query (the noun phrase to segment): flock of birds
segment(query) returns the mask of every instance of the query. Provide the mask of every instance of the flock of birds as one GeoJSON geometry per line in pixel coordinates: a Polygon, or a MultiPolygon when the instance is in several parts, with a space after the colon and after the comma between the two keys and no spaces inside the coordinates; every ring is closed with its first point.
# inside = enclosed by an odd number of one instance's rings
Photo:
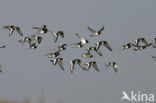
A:
{"type": "MultiPolygon", "coordinates": [[[[38,34],[46,34],[46,33],[50,34],[54,36],[54,42],[56,43],[59,37],[64,38],[64,33],[63,31],[59,31],[55,33],[48,29],[46,25],[44,25],[41,27],[32,27],[32,29],[36,29],[38,33],[24,37],[22,32],[21,28],[13,25],[10,26],[5,26],[1,29],[4,29],[9,30],[9,36],[13,36],[11,35],[15,32],[13,31],[17,31],[18,34],[23,37],[20,41],[19,39],[19,41],[22,45],[27,42],[29,45],[28,44],[28,49],[37,49],[39,44],[42,42],[43,37],[38,34]]],[[[134,43],[128,43],[122,46],[120,50],[124,50],[132,48],[136,51],[139,50],[143,50],[150,46],[151,46],[154,48],[156,48],[156,38],[152,39],[152,43],[148,43],[146,39],[144,38],[139,38],[135,40],[134,43]]],[[[52,52],[45,54],[48,58],[54,58],[49,61],[54,65],[59,64],[59,67],[64,71],[63,61],[64,59],[60,57],[59,57],[61,52],[65,50],[67,45],[66,43],[55,48],[52,52]]],[[[91,58],[93,57],[92,52],[93,51],[97,53],[97,55],[102,56],[102,54],[100,50],[101,46],[105,46],[109,51],[112,51],[112,49],[108,42],[106,41],[100,41],[95,44],[97,45],[87,48],[85,53],[81,55],[83,56],[81,57],[87,58],[91,58]]],[[[70,70],[72,74],[74,72],[75,64],[78,64],[84,71],[88,71],[92,66],[98,73],[99,71],[98,66],[96,61],[92,61],[85,63],[84,64],[82,60],[75,58],[77,59],[71,60],[69,61],[70,65],[70,70]]],[[[82,35],[76,33],[75,35],[80,39],[80,41],[71,45],[74,48],[81,48],[88,43],[89,43],[89,40],[85,39],[82,35]]],[[[90,36],[93,37],[101,35],[105,27],[104,26],[99,29],[98,31],[88,26],[88,30],[92,33],[91,34],[90,36]]],[[[112,67],[117,74],[118,70],[118,66],[116,62],[109,62],[105,64],[106,66],[106,70],[108,67],[112,67]]],[[[0,49],[7,47],[4,45],[0,47],[0,49]]],[[[156,56],[152,56],[152,57],[156,62],[156,56]]],[[[0,72],[2,72],[2,68],[0,64],[0,72]]]]}

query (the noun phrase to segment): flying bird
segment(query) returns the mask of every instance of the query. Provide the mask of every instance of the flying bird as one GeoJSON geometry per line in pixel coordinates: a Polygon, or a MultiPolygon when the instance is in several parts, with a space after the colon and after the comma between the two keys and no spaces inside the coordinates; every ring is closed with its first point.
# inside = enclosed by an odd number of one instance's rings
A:
{"type": "Polygon", "coordinates": [[[86,49],[88,51],[86,52],[94,51],[100,56],[102,56],[102,54],[100,50],[95,47],[90,47],[86,49]]]}
{"type": "Polygon", "coordinates": [[[9,36],[12,36],[13,32],[16,30],[20,36],[23,36],[23,34],[20,27],[19,27],[12,25],[10,26],[4,26],[3,29],[5,29],[9,30],[9,36]]]}
{"type": "Polygon", "coordinates": [[[26,42],[28,42],[30,46],[32,43],[32,39],[28,37],[23,37],[22,40],[19,40],[20,43],[22,43],[22,45],[26,42]]]}
{"type": "Polygon", "coordinates": [[[59,31],[55,33],[53,33],[54,39],[55,44],[56,43],[59,36],[62,36],[60,37],[64,38],[64,32],[63,31],[59,31]]]}
{"type": "Polygon", "coordinates": [[[128,49],[132,47],[131,43],[129,43],[127,44],[122,46],[121,49],[122,50],[128,49]]]}
{"type": "Polygon", "coordinates": [[[63,60],[63,58],[57,58],[49,61],[53,63],[53,65],[56,65],[58,63],[61,69],[64,71],[64,67],[62,62],[63,60]]]}
{"type": "Polygon", "coordinates": [[[94,69],[98,72],[99,72],[98,65],[97,67],[97,62],[95,61],[91,61],[87,63],[85,63],[87,72],[91,67],[92,65],[94,69]]]}
{"type": "Polygon", "coordinates": [[[101,28],[99,31],[97,31],[94,29],[88,26],[88,28],[92,33],[93,34],[89,36],[96,36],[100,35],[103,30],[104,30],[104,26],[102,27],[101,28]]]}
{"type": "Polygon", "coordinates": [[[42,25],[42,27],[32,27],[33,29],[37,29],[37,31],[38,29],[37,34],[42,34],[51,33],[52,35],[52,31],[49,30],[46,25],[42,25]]]}
{"type": "Polygon", "coordinates": [[[28,47],[28,49],[33,50],[33,49],[37,49],[39,47],[35,44],[37,43],[32,43],[34,44],[30,44],[28,47]]]}
{"type": "Polygon", "coordinates": [[[114,70],[117,74],[118,70],[118,64],[117,66],[116,62],[108,62],[106,65],[106,70],[109,66],[113,67],[114,70]]]}
{"type": "Polygon", "coordinates": [[[108,49],[111,51],[112,51],[112,49],[108,43],[107,41],[99,41],[101,42],[97,42],[96,45],[96,49],[98,49],[102,46],[100,45],[103,45],[108,49]]]}
{"type": "Polygon", "coordinates": [[[55,50],[58,52],[60,52],[67,49],[66,48],[65,46],[67,46],[67,44],[62,44],[64,45],[58,46],[55,50]]]}
{"type": "Polygon", "coordinates": [[[40,36],[38,36],[34,34],[35,35],[31,35],[27,37],[32,39],[30,40],[35,40],[36,41],[40,44],[43,38],[40,36]]]}
{"type": "Polygon", "coordinates": [[[86,43],[88,43],[90,42],[79,34],[76,33],[75,35],[80,39],[80,42],[73,44],[74,49],[75,48],[79,48],[83,47],[86,43]]]}
{"type": "Polygon", "coordinates": [[[73,59],[75,60],[71,60],[70,63],[70,69],[72,74],[74,71],[75,66],[76,62],[83,70],[85,70],[85,66],[84,65],[80,59],[73,59]]]}
{"type": "Polygon", "coordinates": [[[87,58],[92,58],[93,56],[90,52],[86,52],[88,53],[82,54],[82,57],[87,58]]]}
{"type": "Polygon", "coordinates": [[[49,57],[47,58],[54,58],[59,56],[61,54],[58,52],[53,52],[55,53],[52,52],[50,53],[48,53],[44,55],[49,57]]]}

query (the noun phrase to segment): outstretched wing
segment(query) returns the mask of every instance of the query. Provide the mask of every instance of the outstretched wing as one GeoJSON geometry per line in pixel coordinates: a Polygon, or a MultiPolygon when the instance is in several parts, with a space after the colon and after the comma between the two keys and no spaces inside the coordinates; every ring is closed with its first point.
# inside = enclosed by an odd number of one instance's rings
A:
{"type": "Polygon", "coordinates": [[[64,71],[64,67],[62,61],[58,61],[58,63],[61,69],[64,71]]]}
{"type": "Polygon", "coordinates": [[[102,54],[100,50],[98,49],[97,48],[96,53],[101,56],[102,56],[102,54]]]}
{"type": "Polygon", "coordinates": [[[103,45],[110,50],[111,52],[112,50],[112,49],[108,43],[107,42],[103,45]]]}
{"type": "Polygon", "coordinates": [[[99,71],[98,67],[96,63],[95,63],[92,65],[97,72],[99,72],[99,71]]]}
{"type": "Polygon", "coordinates": [[[36,29],[41,30],[43,29],[40,27],[32,27],[32,29],[36,29]]]}
{"type": "Polygon", "coordinates": [[[23,36],[23,34],[20,28],[18,27],[16,27],[16,31],[20,34],[19,35],[23,36]]]}
{"type": "Polygon", "coordinates": [[[78,63],[83,70],[86,70],[84,64],[83,65],[82,61],[78,62],[78,63]]]}
{"type": "Polygon", "coordinates": [[[98,32],[102,32],[104,30],[104,26],[102,27],[101,28],[98,32]]]}
{"type": "Polygon", "coordinates": [[[91,29],[88,25],[88,28],[92,33],[96,33],[96,30],[92,28],[91,29]]]}
{"type": "Polygon", "coordinates": [[[76,33],[75,35],[79,38],[82,43],[86,41],[81,35],[76,33]]]}

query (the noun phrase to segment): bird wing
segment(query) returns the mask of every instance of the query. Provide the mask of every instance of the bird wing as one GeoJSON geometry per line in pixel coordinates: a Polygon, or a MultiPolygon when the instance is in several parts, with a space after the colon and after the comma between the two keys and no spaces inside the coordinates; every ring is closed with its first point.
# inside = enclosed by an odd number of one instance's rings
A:
{"type": "Polygon", "coordinates": [[[42,39],[42,37],[38,37],[37,40],[39,44],[41,43],[42,39]]]}
{"type": "Polygon", "coordinates": [[[9,26],[4,26],[3,29],[7,29],[10,30],[13,29],[9,26]]]}
{"type": "Polygon", "coordinates": [[[64,32],[63,31],[59,31],[56,33],[60,34],[61,37],[64,38],[64,32]]]}
{"type": "Polygon", "coordinates": [[[70,61],[70,68],[72,74],[74,71],[74,66],[73,61],[70,61]]]}
{"type": "Polygon", "coordinates": [[[85,67],[83,63],[82,62],[81,60],[79,63],[78,61],[79,66],[84,70],[85,70],[85,67]]]}
{"type": "Polygon", "coordinates": [[[148,45],[148,43],[145,38],[144,40],[143,38],[142,42],[147,45],[148,45]]]}
{"type": "Polygon", "coordinates": [[[23,36],[23,34],[20,28],[18,27],[16,27],[16,31],[20,34],[19,35],[23,36]]]}
{"type": "Polygon", "coordinates": [[[12,35],[14,31],[13,29],[10,29],[9,36],[13,36],[12,35]]]}
{"type": "Polygon", "coordinates": [[[116,63],[113,67],[114,71],[117,73],[118,72],[117,68],[117,64],[116,63]]]}
{"type": "Polygon", "coordinates": [[[75,35],[79,38],[82,43],[84,43],[86,41],[81,35],[76,33],[75,35]]]}
{"type": "Polygon", "coordinates": [[[63,60],[59,61],[58,62],[58,63],[61,69],[64,71],[64,67],[62,61],[63,60]]]}
{"type": "Polygon", "coordinates": [[[88,25],[88,28],[92,33],[96,33],[96,30],[92,28],[91,29],[88,25]]]}
{"type": "Polygon", "coordinates": [[[97,48],[96,53],[101,56],[102,56],[102,54],[100,50],[98,49],[97,48]]]}
{"type": "Polygon", "coordinates": [[[103,45],[110,50],[111,52],[112,50],[112,49],[108,43],[107,42],[103,45]]]}
{"type": "Polygon", "coordinates": [[[32,27],[32,29],[35,29],[42,30],[42,27],[32,27]]]}
{"type": "Polygon", "coordinates": [[[99,70],[97,64],[96,63],[92,65],[97,72],[99,72],[99,70]]]}
{"type": "Polygon", "coordinates": [[[58,35],[54,34],[54,40],[55,44],[58,38],[58,35]]]}
{"type": "Polygon", "coordinates": [[[98,32],[102,32],[104,30],[104,26],[102,27],[101,28],[98,32]]]}

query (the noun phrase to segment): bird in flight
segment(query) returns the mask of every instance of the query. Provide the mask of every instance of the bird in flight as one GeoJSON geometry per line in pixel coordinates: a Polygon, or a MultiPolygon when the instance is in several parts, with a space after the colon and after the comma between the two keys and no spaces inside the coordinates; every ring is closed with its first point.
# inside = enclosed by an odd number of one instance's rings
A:
{"type": "Polygon", "coordinates": [[[54,39],[55,44],[56,43],[58,39],[58,38],[60,35],[63,39],[64,37],[64,32],[63,31],[59,31],[55,33],[53,33],[54,39]]]}
{"type": "Polygon", "coordinates": [[[80,39],[80,42],[73,44],[74,49],[75,48],[79,48],[83,47],[86,43],[88,43],[90,42],[79,34],[76,33],[75,35],[80,39]]]}
{"type": "Polygon", "coordinates": [[[84,65],[80,59],[73,59],[75,60],[71,60],[70,63],[70,69],[72,74],[74,71],[75,66],[76,62],[83,70],[85,70],[85,66],[84,65]]]}
{"type": "Polygon", "coordinates": [[[112,51],[112,49],[108,43],[107,41],[99,41],[101,42],[97,42],[96,45],[96,49],[98,49],[102,46],[100,45],[103,45],[108,49],[111,51],[112,51]]]}
{"type": "Polygon", "coordinates": [[[98,72],[99,72],[98,65],[97,67],[97,62],[95,61],[91,61],[87,63],[85,63],[87,72],[91,67],[92,65],[94,69],[98,72]]]}
{"type": "Polygon", "coordinates": [[[32,27],[33,29],[37,29],[37,34],[42,34],[51,33],[52,35],[52,31],[49,30],[46,25],[42,25],[42,27],[32,27]]]}
{"type": "Polygon", "coordinates": [[[63,60],[63,58],[57,58],[49,61],[53,63],[53,65],[56,65],[58,63],[61,69],[64,71],[64,67],[62,62],[63,60]]]}
{"type": "Polygon", "coordinates": [[[114,70],[117,74],[118,70],[118,67],[116,62],[108,62],[106,65],[106,70],[109,66],[113,67],[114,70]]]}
{"type": "Polygon", "coordinates": [[[104,25],[102,28],[101,26],[101,29],[97,31],[94,29],[88,26],[88,28],[92,33],[93,34],[89,36],[93,36],[91,37],[96,36],[97,36],[101,34],[104,29],[104,25]]]}
{"type": "Polygon", "coordinates": [[[23,36],[23,34],[20,27],[19,27],[12,25],[10,26],[4,26],[3,29],[5,29],[9,30],[9,36],[12,36],[13,32],[16,30],[20,36],[23,36]]]}

